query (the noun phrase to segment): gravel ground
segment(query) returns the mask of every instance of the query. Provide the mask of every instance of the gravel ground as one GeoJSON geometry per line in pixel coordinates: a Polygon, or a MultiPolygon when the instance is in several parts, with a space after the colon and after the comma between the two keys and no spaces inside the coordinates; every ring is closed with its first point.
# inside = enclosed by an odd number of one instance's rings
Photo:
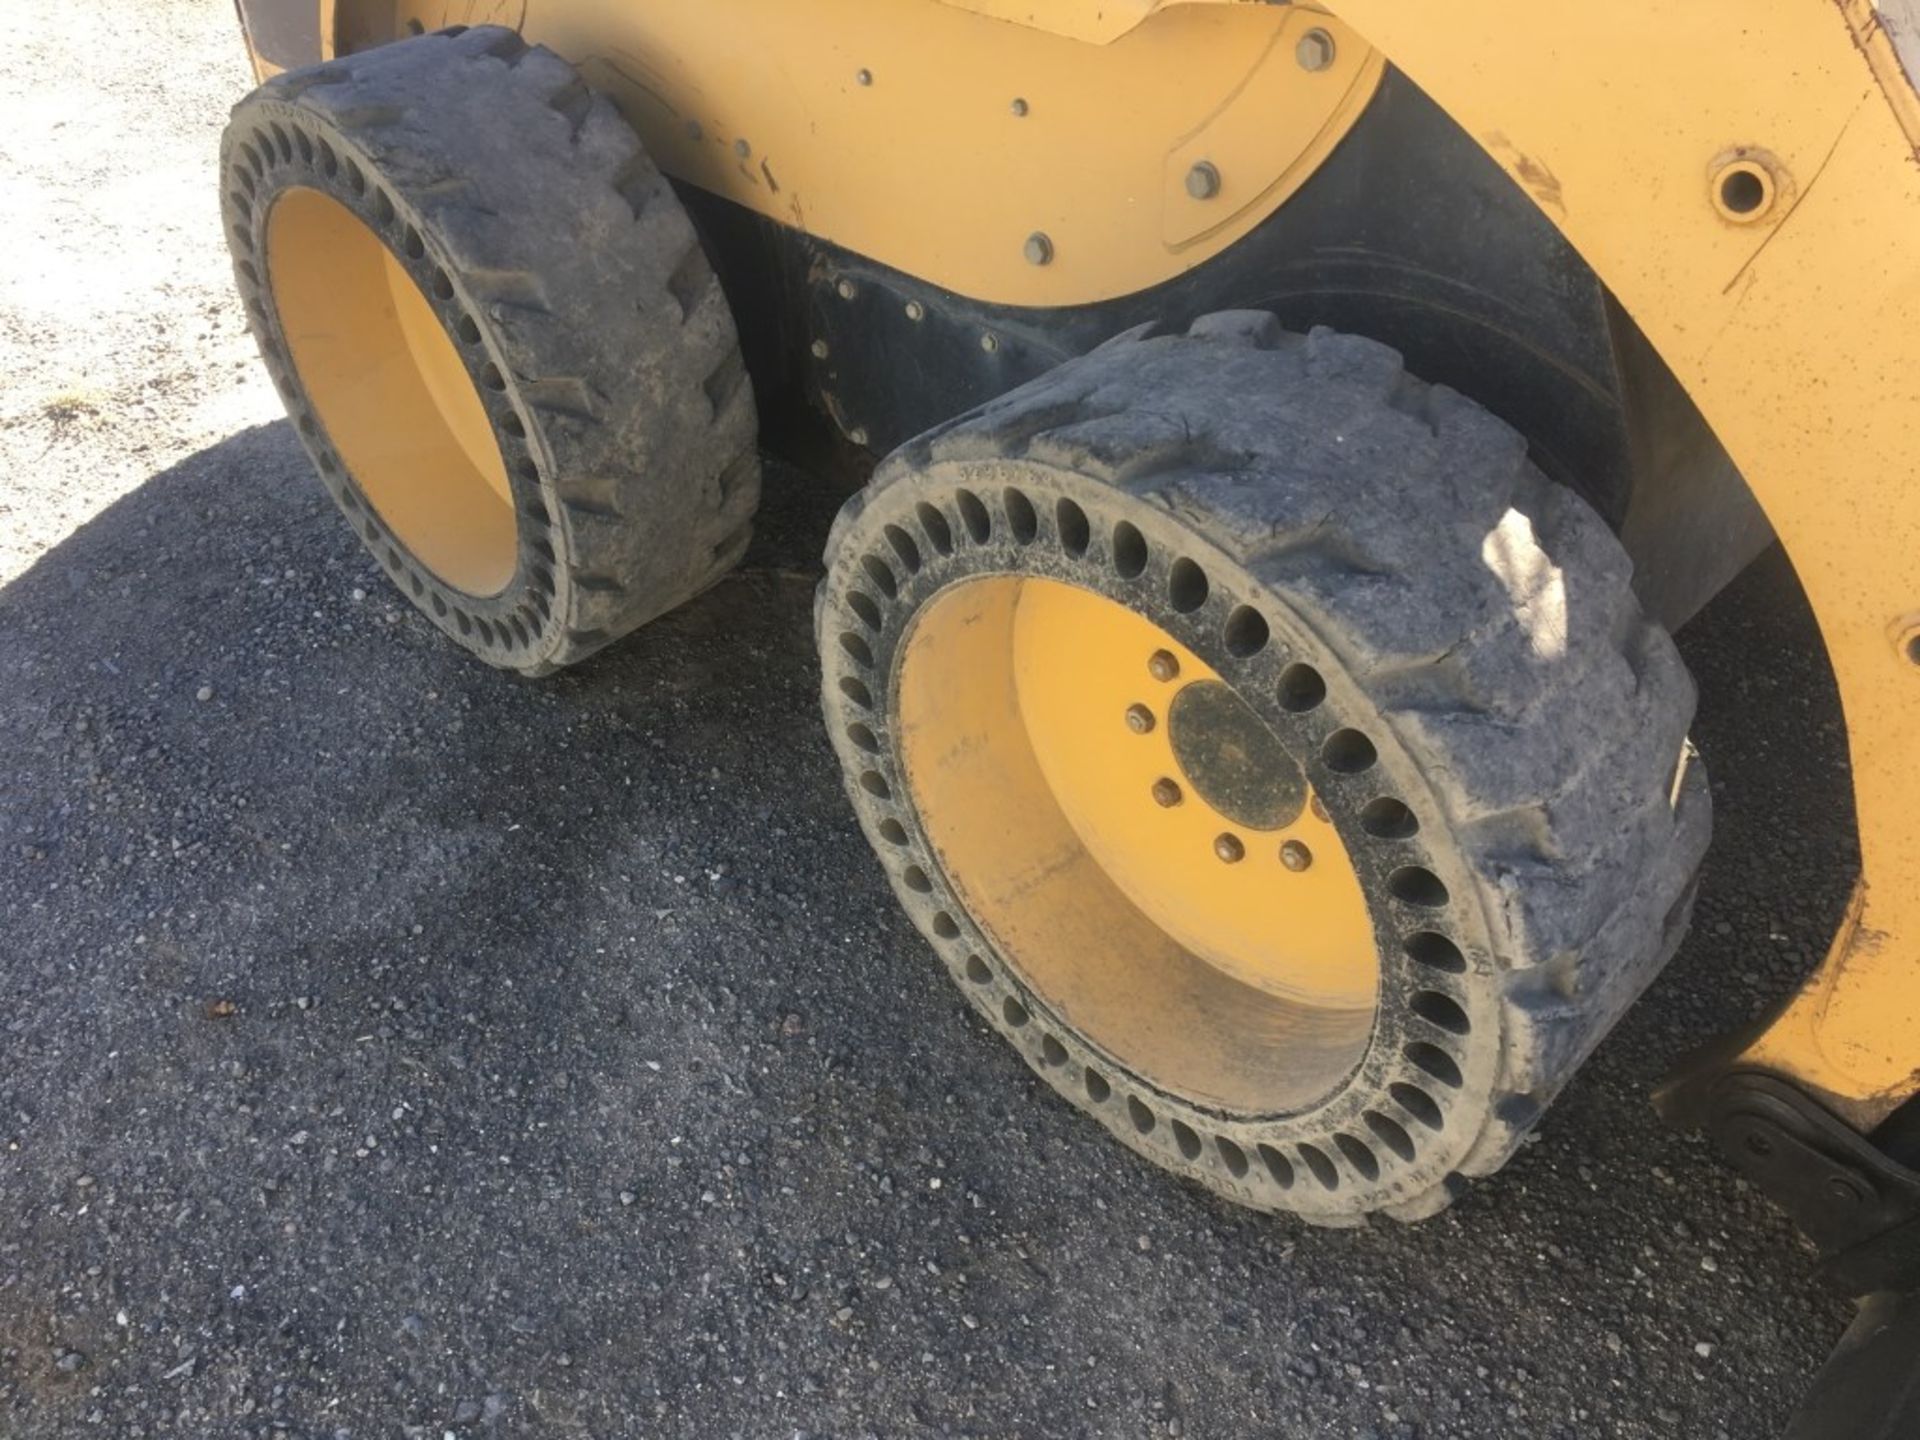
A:
{"type": "Polygon", "coordinates": [[[219,239],[211,165],[220,121],[246,83],[227,0],[0,6],[0,515],[0,1434],[10,1436],[880,1436],[1763,1437],[1775,1434],[1845,1319],[1786,1223],[1694,1140],[1657,1123],[1646,1090],[1690,1044],[1779,995],[1821,950],[1850,882],[1843,734],[1812,626],[1779,554],[1762,561],[1682,637],[1705,693],[1698,737],[1716,777],[1720,830],[1694,937],[1510,1168],[1435,1222],[1330,1233],[1236,1212],[1135,1162],[1056,1100],[969,1013],[895,907],[849,818],[816,720],[808,603],[818,545],[844,482],[776,467],[767,532],[741,574],[583,670],[531,686],[468,663],[391,594],[314,484],[245,340],[219,239]]]}

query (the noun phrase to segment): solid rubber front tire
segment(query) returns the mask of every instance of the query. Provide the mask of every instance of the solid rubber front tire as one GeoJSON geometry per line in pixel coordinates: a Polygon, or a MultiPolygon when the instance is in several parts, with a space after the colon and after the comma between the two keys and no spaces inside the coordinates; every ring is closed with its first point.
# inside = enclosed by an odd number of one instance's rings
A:
{"type": "Polygon", "coordinates": [[[1183,336],[1133,332],[901,448],[838,518],[816,607],[825,717],[859,818],[904,904],[975,1006],[1059,1092],[1149,1159],[1246,1204],[1343,1224],[1374,1211],[1415,1219],[1445,1206],[1464,1181],[1498,1168],[1589,1052],[1669,957],[1683,932],[1711,821],[1704,772],[1686,750],[1695,691],[1668,636],[1639,612],[1620,544],[1582,500],[1538,474],[1515,433],[1460,395],[1410,379],[1391,349],[1352,336],[1285,334],[1268,314],[1207,316],[1183,336]],[[1372,904],[1381,978],[1371,1042],[1345,1079],[1304,1109],[1223,1108],[1154,1082],[1063,1014],[980,919],[918,806],[898,720],[901,659],[928,604],[970,579],[1034,575],[1083,587],[1147,616],[1222,675],[1296,755],[1352,854],[1372,904]]]}
{"type": "Polygon", "coordinates": [[[236,106],[222,143],[223,207],[238,282],[263,356],[329,492],[401,591],[456,641],[489,663],[535,675],[572,663],[714,583],[744,553],[760,488],[754,403],[729,308],[684,209],[609,100],[588,90],[568,63],[498,26],[429,34],[274,77],[236,106]],[[302,381],[275,296],[266,236],[276,200],[296,190],[316,191],[343,206],[379,238],[431,305],[486,410],[510,485],[514,528],[511,578],[495,593],[471,594],[423,561],[357,480],[302,381]]]}

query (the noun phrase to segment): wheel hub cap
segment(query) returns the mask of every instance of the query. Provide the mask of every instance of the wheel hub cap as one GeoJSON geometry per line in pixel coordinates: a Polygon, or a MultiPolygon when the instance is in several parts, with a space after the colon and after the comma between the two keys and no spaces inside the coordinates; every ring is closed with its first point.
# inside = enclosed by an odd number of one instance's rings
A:
{"type": "Polygon", "coordinates": [[[1189,683],[1178,691],[1168,709],[1169,736],[1174,757],[1198,797],[1233,824],[1261,832],[1278,830],[1296,822],[1307,805],[1308,787],[1303,773],[1272,731],[1228,685],[1215,679],[1189,683]]]}

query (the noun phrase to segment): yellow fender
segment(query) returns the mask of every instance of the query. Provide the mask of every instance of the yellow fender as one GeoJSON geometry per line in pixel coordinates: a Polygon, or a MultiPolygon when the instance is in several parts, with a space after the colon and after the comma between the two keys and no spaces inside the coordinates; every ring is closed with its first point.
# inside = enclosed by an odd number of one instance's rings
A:
{"type": "Polygon", "coordinates": [[[1795,565],[1823,631],[1848,722],[1863,871],[1853,908],[1822,969],[1746,1051],[1746,1062],[1796,1079],[1864,1129],[1920,1088],[1920,482],[1920,179],[1914,90],[1867,0],[1793,0],[1547,6],[1516,0],[1335,0],[1332,6],[1476,136],[1569,238],[1655,344],[1744,473],[1795,565]]]}

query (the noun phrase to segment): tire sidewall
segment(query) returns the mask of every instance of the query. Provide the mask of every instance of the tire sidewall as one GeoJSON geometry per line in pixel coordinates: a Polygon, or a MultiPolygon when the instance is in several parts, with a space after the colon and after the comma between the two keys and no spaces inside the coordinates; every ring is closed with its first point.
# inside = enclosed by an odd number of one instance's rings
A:
{"type": "Polygon", "coordinates": [[[1484,883],[1449,840],[1441,802],[1383,713],[1280,589],[1267,585],[1169,511],[1094,478],[1032,461],[938,462],[903,483],[877,485],[837,527],[817,612],[826,719],[856,810],[898,896],[978,1012],[1058,1091],[1136,1151],[1243,1204],[1349,1224],[1363,1211],[1410,1205],[1452,1180],[1499,1080],[1500,978],[1483,903],[1484,883]],[[1368,899],[1380,965],[1379,1002],[1368,1048],[1356,1068],[1320,1102],[1296,1113],[1237,1114],[1195,1105],[1155,1084],[1066,1025],[972,916],[917,812],[894,721],[901,663],[919,616],[951,587],[991,574],[1062,580],[1113,600],[1165,629],[1235,687],[1301,763],[1350,852],[1368,899]],[[1362,830],[1359,811],[1382,794],[1400,798],[1423,822],[1418,836],[1384,841],[1362,830]],[[1415,864],[1440,877],[1451,897],[1442,910],[1414,908],[1387,894],[1387,875],[1415,864]],[[1279,676],[1287,665],[1304,662],[1325,678],[1327,700],[1305,714],[1281,706],[1279,676]],[[1359,775],[1332,769],[1322,754],[1328,735],[1357,728],[1373,742],[1377,760],[1359,775]],[[1446,934],[1466,961],[1460,974],[1438,971],[1408,956],[1400,937],[1420,930],[1446,934]],[[1240,605],[1252,606],[1267,621],[1269,640],[1251,656],[1232,653],[1225,641],[1226,618],[1240,605]],[[1208,578],[1207,599],[1184,614],[1168,601],[1169,569],[1180,557],[1197,562],[1208,578]],[[1477,1039],[1472,1046],[1415,1012],[1412,997],[1436,992],[1460,1007],[1477,1039]],[[1149,542],[1146,567],[1131,577],[1116,569],[1110,536],[1123,519],[1149,542]],[[1085,554],[1069,554],[1055,516],[1062,499],[1078,506],[1092,524],[1085,554]],[[954,499],[964,489],[986,505],[993,528],[985,542],[971,535],[954,499]],[[1443,1120],[1437,1131],[1395,1098],[1395,1085],[1424,1093],[1443,1120]],[[1009,515],[1007,493],[1024,495],[1037,522],[1031,539],[1018,538],[1009,515]],[[953,543],[945,554],[915,513],[921,503],[941,511],[953,543]],[[888,525],[914,536],[922,564],[910,569],[884,537],[888,525]],[[1411,1158],[1390,1146],[1369,1116],[1388,1120],[1411,1140],[1411,1158]],[[1410,1056],[1445,1055],[1459,1083],[1447,1084],[1410,1056]],[[874,661],[863,667],[836,639],[848,631],[863,637],[874,661]],[[847,601],[854,591],[881,610],[877,633],[847,601]],[[913,866],[937,878],[931,894],[914,891],[901,876],[913,866]],[[1283,1187],[1262,1161],[1269,1151],[1286,1159],[1294,1182],[1283,1187]],[[873,581],[872,561],[893,571],[897,593],[889,598],[873,581]],[[878,750],[869,753],[848,734],[856,720],[877,734],[878,750]],[[1136,1099],[1155,1116],[1151,1130],[1141,1131],[1128,1100],[1136,1099]],[[1104,1077],[1110,1095],[1096,1099],[1087,1073],[1104,1077]],[[1064,1063],[1048,1061],[1048,1036],[1068,1054],[1064,1063]],[[849,695],[848,680],[872,696],[865,708],[849,695]],[[1313,1153],[1331,1164],[1335,1185],[1326,1185],[1313,1153]],[[1033,1020],[1009,1024],[1008,999],[1033,1020]],[[907,844],[888,838],[889,821],[905,830],[907,844]],[[885,800],[862,777],[878,775],[885,800]]]}
{"type": "Polygon", "coordinates": [[[256,340],[301,440],[329,493],[362,542],[392,579],[441,630],[494,664],[536,671],[562,640],[560,578],[547,537],[549,511],[534,450],[536,432],[513,393],[513,382],[484,307],[463,291],[457,269],[431,223],[353,140],[313,110],[259,93],[237,107],[222,146],[222,213],[234,253],[236,278],[256,340]],[[503,460],[515,515],[515,572],[500,592],[476,596],[445,583],[400,539],[355,480],[301,383],[273,292],[266,234],[275,202],[294,188],[309,188],[337,202],[371,231],[426,298],[481,400],[503,460]]]}

